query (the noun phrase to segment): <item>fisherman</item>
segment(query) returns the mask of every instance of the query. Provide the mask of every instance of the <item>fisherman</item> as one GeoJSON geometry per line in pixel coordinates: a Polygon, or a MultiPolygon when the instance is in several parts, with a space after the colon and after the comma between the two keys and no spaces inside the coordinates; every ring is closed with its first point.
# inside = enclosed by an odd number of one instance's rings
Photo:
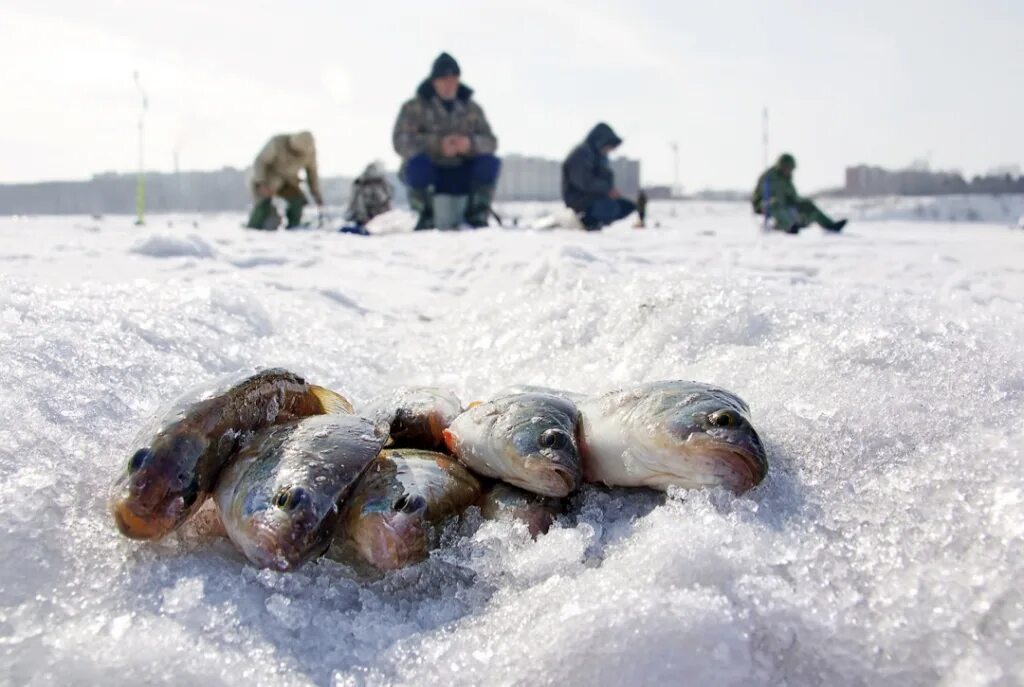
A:
{"type": "Polygon", "coordinates": [[[609,162],[608,155],[622,143],[622,139],[606,123],[599,123],[589,132],[584,141],[573,149],[562,166],[562,196],[566,205],[576,212],[587,230],[598,230],[605,226],[630,215],[637,207],[633,202],[623,198],[614,183],[614,175],[609,162]]]}
{"type": "Polygon", "coordinates": [[[353,183],[350,202],[346,215],[346,220],[358,227],[364,227],[371,219],[391,209],[391,202],[393,195],[393,188],[387,179],[382,163],[375,161],[367,166],[360,176],[355,179],[353,183]]]}
{"type": "Polygon", "coordinates": [[[461,70],[455,59],[447,53],[441,53],[435,60],[428,78],[417,88],[416,95],[402,106],[394,127],[393,146],[404,162],[399,176],[407,186],[410,204],[419,214],[416,230],[435,227],[434,206],[435,194],[467,197],[463,220],[472,227],[487,226],[495,188],[500,171],[500,160],[495,155],[497,141],[481,107],[473,98],[473,90],[461,82],[461,70]]]}
{"type": "Polygon", "coordinates": [[[774,221],[776,229],[791,234],[795,234],[812,223],[816,223],[826,230],[839,233],[847,223],[846,219],[835,221],[819,209],[812,200],[801,197],[796,191],[792,179],[796,164],[795,158],[789,153],[784,153],[779,158],[776,164],[765,171],[759,178],[752,197],[752,203],[755,213],[766,216],[774,221]]]}
{"type": "Polygon", "coordinates": [[[648,197],[646,193],[643,189],[640,189],[638,193],[636,204],[638,219],[637,223],[633,226],[637,228],[643,228],[645,227],[647,203],[648,203],[648,197]]]}
{"type": "Polygon", "coordinates": [[[319,211],[323,205],[319,182],[314,138],[310,132],[303,131],[295,134],[279,134],[270,139],[255,159],[251,175],[251,187],[254,197],[254,206],[247,224],[247,228],[277,230],[282,220],[272,202],[274,197],[282,198],[287,202],[286,216],[288,229],[300,227],[303,208],[308,201],[300,186],[299,172],[305,170],[306,183],[319,211]]]}

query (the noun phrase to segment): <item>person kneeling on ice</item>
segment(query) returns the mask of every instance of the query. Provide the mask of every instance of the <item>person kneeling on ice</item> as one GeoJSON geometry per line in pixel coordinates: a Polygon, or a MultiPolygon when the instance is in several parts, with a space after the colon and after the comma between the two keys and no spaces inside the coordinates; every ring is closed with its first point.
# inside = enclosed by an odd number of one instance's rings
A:
{"type": "Polygon", "coordinates": [[[562,166],[562,196],[566,205],[576,212],[587,230],[598,230],[605,226],[630,215],[637,208],[633,202],[621,197],[620,192],[615,188],[614,175],[609,162],[608,155],[622,143],[622,139],[606,123],[599,123],[590,131],[585,140],[572,151],[562,166]]]}
{"type": "MultiPolygon", "coordinates": [[[[462,219],[472,227],[486,227],[491,211],[491,204],[500,170],[500,160],[494,154],[497,148],[497,141],[481,107],[473,98],[473,90],[460,82],[461,72],[455,58],[444,52],[434,61],[429,77],[420,84],[415,96],[402,106],[394,128],[393,146],[404,162],[399,176],[407,186],[410,204],[419,214],[416,230],[437,227],[435,215],[435,194],[465,198],[466,204],[462,219]]],[[[446,229],[454,223],[441,221],[446,229]]]]}
{"type": "Polygon", "coordinates": [[[296,228],[300,226],[303,208],[308,201],[300,186],[299,172],[304,169],[309,190],[319,209],[323,204],[319,184],[314,137],[309,131],[293,134],[279,134],[270,139],[255,159],[250,181],[255,203],[246,226],[253,229],[277,230],[282,220],[273,203],[275,197],[283,198],[287,204],[286,212],[287,228],[296,228]]]}
{"type": "Polygon", "coordinates": [[[752,197],[754,212],[774,221],[775,229],[794,234],[815,222],[828,231],[838,232],[847,224],[846,218],[836,222],[819,209],[812,200],[799,196],[792,181],[792,176],[796,166],[795,158],[790,154],[784,153],[779,158],[776,164],[765,171],[759,178],[752,197]]]}
{"type": "Polygon", "coordinates": [[[345,219],[357,227],[364,227],[372,218],[391,210],[391,202],[393,195],[393,188],[387,179],[382,163],[374,162],[367,166],[360,176],[354,180],[351,193],[351,198],[345,219]]]}

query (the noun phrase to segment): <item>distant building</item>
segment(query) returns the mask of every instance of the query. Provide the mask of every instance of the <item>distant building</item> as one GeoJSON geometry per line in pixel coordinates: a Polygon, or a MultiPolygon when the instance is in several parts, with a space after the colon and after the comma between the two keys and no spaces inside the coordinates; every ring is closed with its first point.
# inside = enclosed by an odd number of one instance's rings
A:
{"type": "MultiPolygon", "coordinates": [[[[504,201],[555,201],[561,199],[561,172],[562,162],[544,158],[510,154],[502,157],[502,169],[495,198],[504,201]]],[[[635,197],[640,187],[640,161],[621,157],[610,161],[617,187],[626,197],[635,197]]]]}
{"type": "Polygon", "coordinates": [[[675,197],[674,191],[672,187],[667,185],[657,185],[646,187],[646,190],[649,200],[666,200],[675,197]]]}
{"type": "Polygon", "coordinates": [[[880,167],[861,165],[846,168],[844,194],[851,196],[888,195],[938,195],[984,193],[994,194],[1007,193],[1024,193],[1024,177],[1015,178],[1009,174],[995,176],[975,177],[968,183],[959,172],[945,171],[931,171],[924,165],[918,164],[909,169],[892,171],[880,167]]]}

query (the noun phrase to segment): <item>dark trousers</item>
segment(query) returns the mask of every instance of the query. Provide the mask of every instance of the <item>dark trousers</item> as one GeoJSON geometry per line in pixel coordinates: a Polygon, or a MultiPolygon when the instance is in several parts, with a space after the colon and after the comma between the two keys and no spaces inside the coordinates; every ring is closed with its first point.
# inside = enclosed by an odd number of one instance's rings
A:
{"type": "MultiPolygon", "coordinates": [[[[785,231],[794,231],[814,223],[826,228],[832,227],[835,223],[833,219],[820,210],[815,203],[807,199],[801,199],[793,204],[784,204],[772,201],[768,202],[768,214],[775,222],[776,228],[785,231]]],[[[760,214],[764,214],[764,207],[762,203],[760,214]]]]}
{"type": "MultiPolygon", "coordinates": [[[[253,208],[246,226],[255,229],[265,229],[276,230],[280,224],[280,218],[273,206],[271,198],[263,198],[256,201],[253,208]]],[[[278,191],[277,195],[285,199],[287,203],[286,216],[288,228],[295,228],[300,225],[303,208],[307,202],[305,195],[300,188],[287,183],[278,191]]]]}
{"type": "Polygon", "coordinates": [[[584,214],[582,220],[587,229],[598,229],[628,216],[636,210],[636,205],[631,201],[624,198],[615,199],[607,197],[599,198],[593,202],[584,214]]]}
{"type": "Polygon", "coordinates": [[[425,190],[429,187],[433,187],[435,193],[450,195],[468,195],[480,188],[494,186],[500,173],[501,162],[499,158],[493,155],[479,155],[467,158],[458,166],[438,166],[427,154],[420,154],[409,159],[404,167],[403,182],[410,187],[417,190],[425,190]]]}

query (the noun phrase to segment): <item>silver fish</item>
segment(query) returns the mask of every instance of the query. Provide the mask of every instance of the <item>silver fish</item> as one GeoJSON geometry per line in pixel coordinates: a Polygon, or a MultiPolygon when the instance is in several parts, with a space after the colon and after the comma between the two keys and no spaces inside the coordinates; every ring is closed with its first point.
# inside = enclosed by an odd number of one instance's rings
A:
{"type": "Polygon", "coordinates": [[[644,486],[664,490],[673,485],[688,488],[709,488],[721,485],[742,493],[765,479],[768,468],[767,456],[760,438],[751,423],[747,404],[733,393],[707,384],[687,381],[664,381],[645,384],[593,397],[581,402],[584,480],[614,486],[644,486]]]}
{"type": "Polygon", "coordinates": [[[458,417],[444,433],[448,448],[463,464],[479,474],[501,480],[532,492],[547,496],[564,497],[579,487],[581,472],[577,435],[580,414],[576,406],[567,399],[544,393],[523,393],[510,395],[473,407],[458,417]]]}
{"type": "Polygon", "coordinates": [[[444,450],[443,432],[463,410],[461,401],[450,391],[435,387],[415,386],[401,388],[371,400],[361,414],[388,428],[390,435],[390,445],[406,448],[419,448],[429,450],[444,450]]]}

